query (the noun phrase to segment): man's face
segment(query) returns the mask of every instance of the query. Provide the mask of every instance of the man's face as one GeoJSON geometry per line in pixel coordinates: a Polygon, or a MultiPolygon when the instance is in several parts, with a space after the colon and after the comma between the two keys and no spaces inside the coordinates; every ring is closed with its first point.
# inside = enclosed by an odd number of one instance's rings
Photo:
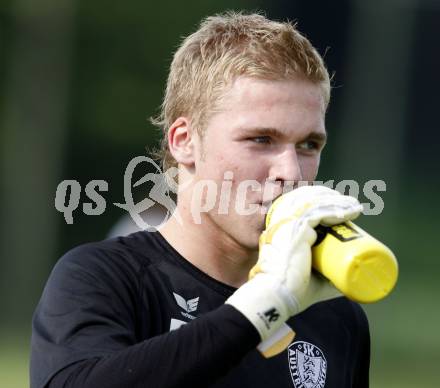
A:
{"type": "Polygon", "coordinates": [[[219,235],[229,239],[247,249],[257,249],[259,235],[263,231],[266,208],[265,203],[280,195],[286,182],[310,181],[314,180],[318,170],[321,151],[325,143],[325,103],[320,86],[305,80],[293,80],[273,81],[244,77],[240,77],[234,83],[220,103],[219,112],[212,116],[206,126],[203,137],[196,142],[196,156],[193,181],[208,180],[215,182],[217,189],[216,206],[202,217],[202,222],[209,222],[219,230],[219,235]],[[225,195],[228,191],[228,184],[231,185],[230,195],[225,195]],[[223,185],[224,196],[219,196],[223,185]],[[255,182],[248,184],[244,181],[255,182]]]}

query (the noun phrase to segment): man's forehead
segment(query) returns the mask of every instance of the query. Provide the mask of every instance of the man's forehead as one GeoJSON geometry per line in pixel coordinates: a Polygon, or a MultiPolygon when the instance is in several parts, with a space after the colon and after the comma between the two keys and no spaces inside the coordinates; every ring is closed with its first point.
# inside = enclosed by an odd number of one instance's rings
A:
{"type": "Polygon", "coordinates": [[[284,103],[293,104],[297,102],[310,106],[310,108],[319,106],[325,114],[325,104],[324,93],[320,85],[303,78],[276,79],[274,80],[243,76],[239,76],[226,87],[221,100],[221,106],[227,110],[239,107],[243,108],[247,107],[253,109],[257,103],[259,107],[265,107],[269,109],[273,106],[284,103]]]}

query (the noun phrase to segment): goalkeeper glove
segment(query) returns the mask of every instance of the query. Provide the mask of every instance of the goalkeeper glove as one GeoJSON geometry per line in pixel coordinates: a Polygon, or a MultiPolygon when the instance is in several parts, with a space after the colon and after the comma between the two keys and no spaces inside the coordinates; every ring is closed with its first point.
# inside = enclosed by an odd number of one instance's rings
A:
{"type": "Polygon", "coordinates": [[[250,271],[249,281],[239,288],[226,302],[244,314],[258,331],[263,342],[259,348],[268,357],[284,349],[293,338],[294,333],[283,323],[290,317],[299,313],[315,303],[340,296],[340,292],[327,280],[312,273],[311,260],[311,248],[318,237],[314,229],[318,224],[332,225],[355,219],[363,209],[356,198],[343,195],[336,191],[323,186],[305,186],[294,190],[278,198],[269,210],[266,221],[266,229],[260,237],[259,256],[257,263],[250,271]]]}

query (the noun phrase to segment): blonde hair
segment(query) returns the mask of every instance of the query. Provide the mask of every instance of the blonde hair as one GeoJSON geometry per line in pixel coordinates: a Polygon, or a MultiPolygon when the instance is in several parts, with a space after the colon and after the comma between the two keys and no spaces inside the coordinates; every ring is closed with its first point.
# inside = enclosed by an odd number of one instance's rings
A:
{"type": "Polygon", "coordinates": [[[184,39],[181,45],[175,53],[171,65],[160,115],[151,121],[163,131],[161,149],[155,154],[161,158],[164,171],[171,167],[176,167],[177,163],[169,151],[167,133],[173,122],[180,116],[189,117],[192,126],[202,137],[204,127],[211,114],[215,111],[216,105],[234,79],[239,76],[248,76],[263,79],[278,80],[302,77],[321,85],[325,101],[327,106],[330,96],[330,82],[328,72],[320,55],[308,40],[289,22],[275,22],[260,14],[244,14],[230,11],[226,13],[208,17],[201,22],[198,30],[184,39]]]}

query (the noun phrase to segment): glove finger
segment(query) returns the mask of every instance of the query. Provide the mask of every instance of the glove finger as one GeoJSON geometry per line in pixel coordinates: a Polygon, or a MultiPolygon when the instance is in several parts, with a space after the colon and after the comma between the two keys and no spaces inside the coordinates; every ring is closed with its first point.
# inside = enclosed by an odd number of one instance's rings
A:
{"type": "Polygon", "coordinates": [[[315,227],[319,224],[332,225],[340,223],[357,218],[363,210],[362,206],[356,198],[344,196],[330,198],[328,197],[322,199],[314,206],[307,211],[302,217],[308,222],[310,226],[315,227]]]}
{"type": "Polygon", "coordinates": [[[317,201],[321,198],[328,197],[334,198],[340,196],[340,193],[324,186],[302,186],[279,197],[275,200],[270,209],[267,216],[267,225],[273,225],[285,218],[291,216],[299,217],[317,201]]]}
{"type": "Polygon", "coordinates": [[[327,279],[320,275],[313,273],[310,279],[309,286],[307,290],[307,296],[306,298],[309,305],[319,302],[324,301],[343,296],[343,294],[327,279]]]}

